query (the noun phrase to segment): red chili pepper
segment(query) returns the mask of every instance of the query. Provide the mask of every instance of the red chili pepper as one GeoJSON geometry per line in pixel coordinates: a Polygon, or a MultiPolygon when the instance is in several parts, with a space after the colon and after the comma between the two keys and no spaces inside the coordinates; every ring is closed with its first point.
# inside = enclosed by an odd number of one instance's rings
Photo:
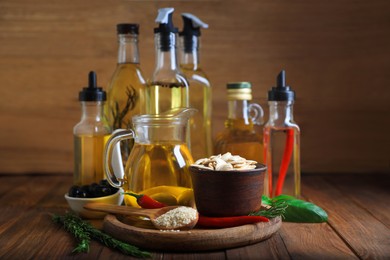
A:
{"type": "Polygon", "coordinates": [[[146,195],[142,194],[137,194],[129,192],[126,192],[123,194],[128,195],[135,197],[139,206],[146,209],[150,209],[166,207],[167,205],[156,200],[146,195]]]}
{"type": "Polygon", "coordinates": [[[269,222],[269,219],[265,217],[261,216],[245,216],[223,217],[210,217],[199,215],[199,219],[198,220],[197,225],[201,227],[214,228],[225,228],[239,226],[247,224],[251,224],[259,222],[269,222]]]}
{"type": "Polygon", "coordinates": [[[275,196],[278,196],[282,194],[282,190],[284,185],[285,178],[289,167],[293,151],[294,145],[294,130],[292,129],[286,129],[286,140],[285,149],[283,154],[283,158],[281,164],[279,172],[279,176],[277,181],[275,193],[275,196]]]}

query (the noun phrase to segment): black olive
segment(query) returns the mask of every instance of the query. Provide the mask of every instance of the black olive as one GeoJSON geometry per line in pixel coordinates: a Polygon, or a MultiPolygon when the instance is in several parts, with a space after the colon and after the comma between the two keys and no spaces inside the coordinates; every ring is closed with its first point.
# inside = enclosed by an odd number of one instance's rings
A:
{"type": "Polygon", "coordinates": [[[119,188],[113,187],[109,188],[111,189],[111,194],[114,194],[118,192],[119,188]]]}
{"type": "Polygon", "coordinates": [[[105,179],[101,180],[99,183],[100,185],[109,187],[110,186],[107,180],[105,179]]]}
{"type": "Polygon", "coordinates": [[[111,188],[107,186],[100,185],[99,190],[100,188],[101,196],[107,196],[112,194],[111,188]]]}
{"type": "Polygon", "coordinates": [[[97,183],[94,183],[90,184],[88,188],[89,196],[93,198],[94,197],[100,197],[98,189],[99,185],[97,183]]]}
{"type": "Polygon", "coordinates": [[[83,188],[79,186],[76,185],[72,186],[69,190],[68,195],[71,197],[82,198],[86,198],[87,196],[87,194],[83,188]]]}
{"type": "Polygon", "coordinates": [[[84,194],[83,198],[91,198],[90,190],[90,186],[88,185],[83,185],[81,188],[84,194]]]}

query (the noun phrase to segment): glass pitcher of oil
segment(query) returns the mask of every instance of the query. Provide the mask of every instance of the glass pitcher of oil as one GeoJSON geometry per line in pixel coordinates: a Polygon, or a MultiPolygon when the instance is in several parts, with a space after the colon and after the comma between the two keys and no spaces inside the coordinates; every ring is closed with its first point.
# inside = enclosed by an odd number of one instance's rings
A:
{"type": "MultiPolygon", "coordinates": [[[[192,193],[192,185],[188,166],[194,162],[186,143],[187,126],[189,118],[197,111],[192,108],[181,108],[168,111],[166,113],[158,115],[140,115],[132,117],[133,129],[121,130],[115,131],[106,144],[104,158],[104,166],[108,182],[113,186],[119,188],[123,188],[125,192],[143,194],[150,196],[155,199],[168,205],[172,205],[183,204],[182,201],[188,201],[192,193]],[[134,139],[134,146],[129,155],[124,171],[123,178],[115,177],[121,175],[122,166],[118,164],[119,160],[113,158],[122,156],[118,150],[118,142],[129,139],[134,139]]],[[[126,205],[138,207],[135,197],[127,195],[125,198],[126,205]]]]}

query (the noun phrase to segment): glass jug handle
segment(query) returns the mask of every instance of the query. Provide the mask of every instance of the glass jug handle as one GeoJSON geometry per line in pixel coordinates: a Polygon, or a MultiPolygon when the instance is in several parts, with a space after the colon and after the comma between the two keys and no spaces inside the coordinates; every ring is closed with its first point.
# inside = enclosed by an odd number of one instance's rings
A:
{"type": "Polygon", "coordinates": [[[105,172],[107,179],[111,186],[118,188],[122,187],[124,183],[124,172],[121,153],[120,150],[120,142],[127,139],[134,138],[135,134],[131,129],[118,129],[113,132],[111,136],[108,140],[105,147],[104,156],[104,166],[105,172]]]}
{"type": "Polygon", "coordinates": [[[255,125],[262,125],[264,122],[264,112],[262,108],[259,104],[255,103],[250,103],[248,108],[250,117],[252,121],[255,125]]]}

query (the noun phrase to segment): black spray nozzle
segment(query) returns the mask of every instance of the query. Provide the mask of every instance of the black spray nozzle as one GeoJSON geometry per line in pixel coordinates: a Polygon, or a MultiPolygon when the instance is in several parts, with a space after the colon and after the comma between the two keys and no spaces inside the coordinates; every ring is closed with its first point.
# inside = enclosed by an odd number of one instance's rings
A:
{"type": "Polygon", "coordinates": [[[286,75],[285,70],[282,70],[278,75],[276,79],[276,87],[272,87],[272,88],[268,93],[268,101],[291,101],[295,100],[295,93],[291,88],[291,87],[286,85],[286,75]]]}
{"type": "Polygon", "coordinates": [[[198,26],[194,26],[194,25],[191,18],[188,17],[183,14],[182,13],[183,25],[183,30],[178,34],[181,36],[200,36],[201,34],[200,27],[198,26]]]}
{"type": "Polygon", "coordinates": [[[159,23],[159,27],[158,27],[154,29],[154,33],[160,35],[160,49],[163,51],[169,51],[172,44],[171,33],[175,34],[178,32],[178,28],[174,27],[172,17],[174,9],[175,8],[162,8],[158,10],[158,15],[155,21],[157,23],[159,23]]]}
{"type": "Polygon", "coordinates": [[[79,93],[79,101],[105,101],[106,99],[106,93],[102,88],[97,86],[97,77],[95,71],[90,71],[88,77],[88,86],[83,88],[79,93]]]}
{"type": "Polygon", "coordinates": [[[182,13],[182,17],[184,26],[182,31],[179,34],[179,36],[183,37],[184,41],[184,48],[185,52],[191,52],[196,45],[197,48],[197,46],[194,42],[193,36],[199,37],[201,34],[201,28],[208,28],[208,24],[202,22],[199,18],[192,14],[188,13],[182,13]]]}
{"type": "Polygon", "coordinates": [[[174,27],[173,22],[172,16],[173,14],[174,8],[163,8],[158,10],[158,15],[155,21],[157,23],[159,23],[159,27],[155,28],[154,31],[156,33],[172,33],[170,32],[176,33],[178,32],[178,28],[174,27]]]}

